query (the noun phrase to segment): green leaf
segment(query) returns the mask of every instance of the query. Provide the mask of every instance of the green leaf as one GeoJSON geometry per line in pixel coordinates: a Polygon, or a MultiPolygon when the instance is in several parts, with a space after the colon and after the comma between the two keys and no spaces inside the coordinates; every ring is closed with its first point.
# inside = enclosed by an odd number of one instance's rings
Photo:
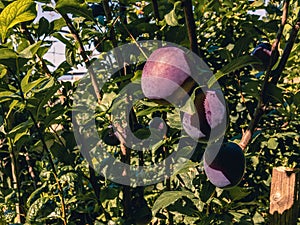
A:
{"type": "Polygon", "coordinates": [[[253,7],[259,7],[263,5],[264,5],[264,0],[256,0],[250,5],[253,7]]]}
{"type": "Polygon", "coordinates": [[[91,10],[88,10],[87,4],[86,3],[79,0],[71,0],[73,1],[67,0],[58,0],[56,4],[56,8],[61,14],[65,14],[69,13],[76,14],[92,21],[94,20],[91,10]]]}
{"type": "Polygon", "coordinates": [[[26,63],[26,59],[23,58],[18,55],[18,53],[17,53],[11,49],[5,48],[0,48],[0,64],[2,64],[8,67],[13,71],[17,71],[19,67],[21,67],[26,63]]]}
{"type": "Polygon", "coordinates": [[[254,64],[258,64],[261,65],[262,63],[260,60],[255,57],[253,57],[249,55],[247,55],[234,59],[229,63],[225,66],[213,76],[210,79],[207,84],[210,89],[216,81],[222,77],[243,67],[254,64]]]}
{"type": "Polygon", "coordinates": [[[172,204],[184,196],[185,196],[192,199],[194,197],[193,194],[187,191],[169,191],[161,194],[155,202],[153,206],[152,211],[153,215],[154,215],[161,209],[163,209],[172,204]]]}
{"type": "Polygon", "coordinates": [[[41,194],[47,189],[47,184],[45,181],[42,186],[38,188],[33,192],[32,192],[28,198],[26,203],[27,207],[30,207],[34,202],[35,201],[40,198],[41,194]]]}
{"type": "Polygon", "coordinates": [[[176,13],[176,10],[177,6],[181,4],[181,1],[179,1],[175,3],[174,6],[173,11],[172,9],[169,13],[164,16],[166,23],[170,26],[177,26],[179,25],[178,20],[176,13]]]}
{"type": "Polygon", "coordinates": [[[300,92],[296,93],[293,97],[293,98],[295,105],[299,107],[300,105],[300,92]]]}
{"type": "Polygon", "coordinates": [[[37,52],[41,46],[42,42],[43,41],[39,41],[34,44],[29,46],[23,50],[21,50],[23,51],[19,53],[20,57],[28,59],[33,58],[33,57],[37,52]]]}
{"type": "Polygon", "coordinates": [[[267,143],[268,144],[268,148],[273,150],[277,149],[278,145],[277,139],[275,138],[270,138],[267,143]]]}
{"type": "Polygon", "coordinates": [[[7,101],[14,100],[12,99],[18,100],[22,100],[22,98],[14,92],[6,89],[0,88],[0,101],[1,103],[7,101]]]}
{"type": "Polygon", "coordinates": [[[55,210],[56,205],[54,201],[53,201],[48,197],[40,197],[42,198],[38,198],[30,207],[27,212],[26,221],[29,224],[35,223],[36,225],[36,222],[42,222],[42,220],[46,218],[49,214],[55,210]]]}
{"type": "Polygon", "coordinates": [[[38,24],[37,35],[40,37],[45,34],[49,34],[50,31],[51,33],[51,27],[49,22],[45,17],[41,17],[38,24]]]}
{"type": "Polygon", "coordinates": [[[283,101],[283,97],[282,90],[280,88],[273,84],[269,83],[266,85],[268,85],[266,89],[266,95],[273,99],[276,102],[282,103],[283,101]]]}
{"type": "Polygon", "coordinates": [[[36,11],[35,2],[32,0],[16,0],[18,1],[14,1],[10,4],[1,12],[0,17],[0,30],[2,41],[3,43],[5,39],[8,31],[8,30],[17,24],[20,23],[32,20],[36,17],[36,11]]]}
{"type": "Polygon", "coordinates": [[[25,95],[34,88],[41,83],[47,79],[49,78],[40,78],[34,81],[30,82],[22,87],[22,90],[24,94],[25,95]]]}
{"type": "Polygon", "coordinates": [[[16,52],[10,49],[6,48],[0,48],[0,59],[0,63],[2,63],[1,61],[4,60],[9,60],[16,59],[18,56],[16,52]]]}
{"type": "Polygon", "coordinates": [[[7,69],[4,65],[0,65],[0,79],[4,78],[7,73],[7,69]]]}
{"type": "Polygon", "coordinates": [[[228,189],[228,191],[232,199],[232,200],[237,201],[244,198],[250,194],[251,192],[251,191],[245,188],[237,187],[233,187],[235,188],[228,189]]]}
{"type": "Polygon", "coordinates": [[[24,135],[26,135],[28,131],[28,130],[33,124],[34,123],[30,120],[28,120],[26,121],[21,123],[14,127],[8,134],[9,137],[13,137],[14,138],[14,142],[15,142],[24,135]]]}
{"type": "Polygon", "coordinates": [[[26,75],[25,75],[21,81],[21,89],[23,90],[26,85],[28,85],[30,76],[31,76],[33,69],[33,68],[29,70],[28,71],[26,75]]]}

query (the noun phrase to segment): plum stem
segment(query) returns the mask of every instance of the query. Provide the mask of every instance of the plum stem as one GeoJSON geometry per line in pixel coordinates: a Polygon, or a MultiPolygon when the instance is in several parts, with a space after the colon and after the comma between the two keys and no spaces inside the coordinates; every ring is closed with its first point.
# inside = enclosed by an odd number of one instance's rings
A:
{"type": "Polygon", "coordinates": [[[271,83],[276,85],[279,79],[281,74],[284,69],[291,51],[296,39],[300,26],[300,11],[298,14],[296,24],[292,27],[289,39],[285,48],[282,56],[276,69],[272,70],[271,66],[272,62],[276,61],[278,56],[276,53],[284,28],[285,24],[287,23],[288,11],[290,0],[285,0],[283,8],[283,13],[280,26],[277,33],[275,42],[272,44],[271,55],[270,63],[267,69],[265,77],[260,94],[260,97],[252,119],[249,124],[247,129],[243,134],[242,138],[239,144],[240,147],[244,150],[250,142],[252,138],[252,135],[259,122],[261,118],[265,112],[269,102],[269,98],[266,98],[268,87],[271,83]]]}

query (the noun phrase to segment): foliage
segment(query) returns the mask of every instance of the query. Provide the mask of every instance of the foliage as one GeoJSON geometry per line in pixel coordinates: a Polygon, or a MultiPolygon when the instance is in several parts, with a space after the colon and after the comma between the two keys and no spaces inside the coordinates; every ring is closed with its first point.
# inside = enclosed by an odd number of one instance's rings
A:
{"type": "MultiPolygon", "coordinates": [[[[24,0],[10,1],[0,1],[0,20],[1,44],[0,51],[0,156],[0,224],[131,224],[133,215],[129,216],[124,211],[124,187],[110,181],[95,173],[81,154],[74,137],[71,113],[73,98],[78,82],[63,82],[58,78],[84,63],[80,42],[85,46],[88,57],[96,50],[104,52],[126,43],[142,40],[162,39],[189,48],[189,41],[181,1],[157,1],[159,15],[154,14],[153,1],[138,2],[130,0],[111,1],[109,5],[111,17],[103,15],[104,20],[97,20],[92,17],[92,12],[88,5],[97,2],[101,4],[108,1],[57,0],[55,4],[49,0],[24,0]],[[55,68],[44,57],[54,42],[61,42],[65,47],[65,62],[55,68]],[[61,16],[51,21],[44,17],[37,18],[36,4],[41,5],[44,11],[55,13],[61,16]],[[71,22],[80,39],[71,34],[66,16],[71,18],[71,22]]],[[[300,42],[297,38],[278,85],[269,87],[268,96],[271,101],[250,145],[246,148],[246,174],[239,186],[227,190],[217,189],[208,181],[203,171],[201,160],[205,145],[200,143],[187,168],[183,168],[163,182],[145,187],[142,192],[153,213],[152,224],[267,224],[268,217],[271,169],[276,166],[299,167],[300,85],[292,79],[299,77],[300,42]]],[[[264,74],[251,68],[249,54],[261,40],[273,41],[280,23],[282,1],[273,0],[266,7],[262,1],[201,0],[193,2],[197,36],[200,55],[216,75],[226,98],[231,120],[224,140],[238,141],[253,115],[262,85],[264,74]],[[248,12],[266,8],[267,16],[262,18],[248,12]]],[[[148,124],[151,118],[158,115],[167,115],[169,128],[168,137],[145,155],[145,161],[151,162],[163,160],[165,148],[172,150],[178,145],[179,118],[174,115],[172,106],[162,106],[142,99],[134,106],[140,126],[136,136],[147,137],[149,133],[148,124]]],[[[106,102],[96,116],[100,137],[110,124],[108,117],[110,108],[120,91],[120,82],[126,84],[141,74],[143,63],[128,66],[128,74],[123,78],[116,76],[101,90],[106,102]]],[[[288,23],[284,30],[279,50],[281,54],[287,43],[290,31],[297,18],[296,12],[300,10],[299,1],[291,1],[288,23]]],[[[120,159],[120,146],[106,146],[116,157],[120,159]]],[[[141,193],[140,188],[131,188],[131,195],[135,196],[141,193]]],[[[133,152],[131,161],[139,161],[139,155],[133,152]]]]}

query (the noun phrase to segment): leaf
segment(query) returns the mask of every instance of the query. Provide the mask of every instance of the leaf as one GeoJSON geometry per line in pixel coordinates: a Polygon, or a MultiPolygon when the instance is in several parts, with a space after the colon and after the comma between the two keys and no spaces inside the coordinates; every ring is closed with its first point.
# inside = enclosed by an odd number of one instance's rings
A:
{"type": "Polygon", "coordinates": [[[41,83],[47,79],[49,78],[47,78],[43,77],[45,78],[40,78],[34,81],[30,82],[22,87],[22,90],[24,94],[25,95],[34,88],[41,83]]]}
{"type": "Polygon", "coordinates": [[[21,83],[21,85],[22,91],[27,84],[28,86],[30,76],[31,76],[33,69],[32,67],[31,69],[29,69],[26,75],[22,78],[21,83]]]}
{"type": "Polygon", "coordinates": [[[261,65],[262,63],[260,60],[255,57],[248,55],[247,55],[234,59],[220,70],[213,76],[210,79],[207,84],[210,89],[216,81],[222,77],[234,71],[246,66],[254,64],[258,64],[261,65]]]}
{"type": "Polygon", "coordinates": [[[250,194],[251,192],[251,191],[245,188],[237,187],[233,187],[235,188],[228,189],[228,191],[233,201],[238,201],[244,198],[250,194]]]}
{"type": "Polygon", "coordinates": [[[35,2],[32,0],[17,0],[8,5],[6,8],[4,8],[0,15],[0,30],[2,42],[5,40],[8,30],[17,24],[20,23],[32,20],[36,17],[36,11],[35,2]]]}
{"type": "Polygon", "coordinates": [[[19,54],[10,49],[6,48],[0,48],[0,64],[2,64],[8,67],[13,71],[17,71],[18,68],[22,66],[26,63],[26,60],[18,55],[19,54]]]}
{"type": "Polygon", "coordinates": [[[276,138],[270,138],[267,143],[268,147],[268,148],[273,150],[277,149],[279,143],[278,143],[276,138]]]}
{"type": "Polygon", "coordinates": [[[40,37],[45,34],[49,34],[50,31],[51,33],[51,29],[49,21],[44,17],[41,17],[38,24],[37,35],[40,37]]]}
{"type": "Polygon", "coordinates": [[[20,139],[20,138],[28,133],[29,128],[31,128],[33,124],[34,123],[30,120],[28,120],[26,121],[21,123],[14,127],[8,134],[9,137],[13,137],[14,141],[14,143],[20,139]]]}
{"type": "Polygon", "coordinates": [[[19,53],[20,57],[28,59],[32,58],[37,52],[41,46],[42,42],[43,41],[39,41],[34,44],[29,46],[23,50],[19,53]]]}
{"type": "Polygon", "coordinates": [[[259,7],[264,5],[264,0],[256,0],[250,5],[253,7],[259,7]]]}
{"type": "Polygon", "coordinates": [[[166,23],[170,26],[177,26],[179,25],[177,16],[176,14],[176,10],[177,6],[181,4],[181,1],[176,1],[178,2],[175,2],[173,10],[172,10],[167,14],[164,16],[166,23]]]}
{"type": "Polygon", "coordinates": [[[34,202],[35,201],[36,201],[47,188],[47,184],[48,183],[44,182],[41,187],[37,188],[34,192],[32,192],[28,198],[26,203],[27,207],[30,207],[34,202]]]}
{"type": "Polygon", "coordinates": [[[7,72],[8,72],[6,67],[4,65],[0,65],[0,79],[4,78],[6,76],[7,72]]]}
{"type": "Polygon", "coordinates": [[[91,10],[88,10],[87,4],[84,2],[77,0],[71,0],[73,1],[67,0],[58,0],[56,4],[56,8],[61,14],[65,14],[70,13],[79,15],[84,17],[92,21],[94,20],[91,10]]]}
{"type": "Polygon", "coordinates": [[[267,96],[268,96],[274,100],[275,100],[275,102],[283,103],[283,97],[282,90],[280,88],[273,84],[269,83],[268,84],[268,85],[266,89],[266,92],[265,92],[267,96]]]}
{"type": "Polygon", "coordinates": [[[155,202],[153,206],[152,211],[153,215],[154,215],[161,209],[163,209],[167,207],[175,202],[184,196],[192,199],[193,198],[193,194],[187,191],[169,191],[161,194],[155,202]]]}
{"type": "Polygon", "coordinates": [[[18,56],[16,52],[10,49],[6,48],[0,48],[0,64],[2,60],[12,59],[16,59],[18,56]]]}
{"type": "Polygon", "coordinates": [[[7,101],[14,99],[18,100],[22,100],[22,98],[14,92],[9,90],[0,88],[0,101],[1,103],[7,101]]]}
{"type": "Polygon", "coordinates": [[[296,93],[293,97],[293,98],[295,105],[299,107],[300,105],[300,92],[296,93]]]}
{"type": "Polygon", "coordinates": [[[48,197],[40,197],[42,198],[38,198],[30,207],[27,212],[26,221],[29,224],[35,223],[36,225],[36,222],[41,222],[42,219],[46,218],[49,214],[55,210],[56,205],[54,201],[53,201],[48,197]]]}

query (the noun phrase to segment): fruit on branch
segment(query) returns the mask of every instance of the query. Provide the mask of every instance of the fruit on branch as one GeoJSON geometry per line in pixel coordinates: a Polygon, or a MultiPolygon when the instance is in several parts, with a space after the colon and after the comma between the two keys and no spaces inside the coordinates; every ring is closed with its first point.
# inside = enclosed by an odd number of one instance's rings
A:
{"type": "Polygon", "coordinates": [[[91,4],[92,14],[94,18],[95,18],[99,16],[105,16],[105,12],[102,4],[93,4],[92,6],[91,4]]]}
{"type": "Polygon", "coordinates": [[[228,119],[227,108],[226,103],[221,100],[221,91],[209,90],[204,93],[201,89],[197,89],[195,92],[194,107],[195,105],[195,111],[192,115],[184,111],[182,118],[183,127],[187,134],[191,137],[200,141],[215,140],[225,133],[226,128],[228,119]]]}
{"type": "Polygon", "coordinates": [[[243,151],[239,145],[233,142],[229,142],[222,145],[220,149],[213,149],[215,147],[207,148],[204,154],[203,160],[204,164],[204,169],[207,176],[211,183],[220,188],[228,188],[236,186],[241,180],[244,174],[245,168],[245,159],[243,151]]]}
{"type": "MultiPolygon", "coordinates": [[[[268,43],[260,43],[253,51],[251,54],[251,55],[256,57],[263,63],[261,64],[254,64],[252,65],[255,69],[260,71],[264,71],[268,68],[271,58],[271,50],[272,46],[268,43]]],[[[271,67],[273,67],[277,61],[279,54],[277,49],[275,53],[276,55],[275,60],[272,62],[271,67]]]]}
{"type": "Polygon", "coordinates": [[[100,24],[105,25],[105,12],[102,4],[93,4],[92,6],[91,4],[92,14],[93,16],[100,24]]]}
{"type": "Polygon", "coordinates": [[[156,50],[150,55],[145,64],[143,69],[141,81],[141,85],[143,93],[146,97],[159,103],[166,104],[171,103],[180,104],[194,85],[194,81],[190,78],[191,72],[190,67],[185,53],[182,49],[175,47],[163,47],[156,50]]]}
{"type": "Polygon", "coordinates": [[[118,138],[114,132],[114,128],[113,130],[112,126],[108,126],[102,133],[102,139],[105,144],[112,146],[116,146],[120,144],[120,142],[118,138]]]}
{"type": "Polygon", "coordinates": [[[132,213],[133,219],[137,225],[144,225],[149,224],[152,219],[152,214],[151,210],[148,205],[146,201],[142,196],[138,196],[138,197],[133,198],[131,203],[132,209],[132,213]]]}

